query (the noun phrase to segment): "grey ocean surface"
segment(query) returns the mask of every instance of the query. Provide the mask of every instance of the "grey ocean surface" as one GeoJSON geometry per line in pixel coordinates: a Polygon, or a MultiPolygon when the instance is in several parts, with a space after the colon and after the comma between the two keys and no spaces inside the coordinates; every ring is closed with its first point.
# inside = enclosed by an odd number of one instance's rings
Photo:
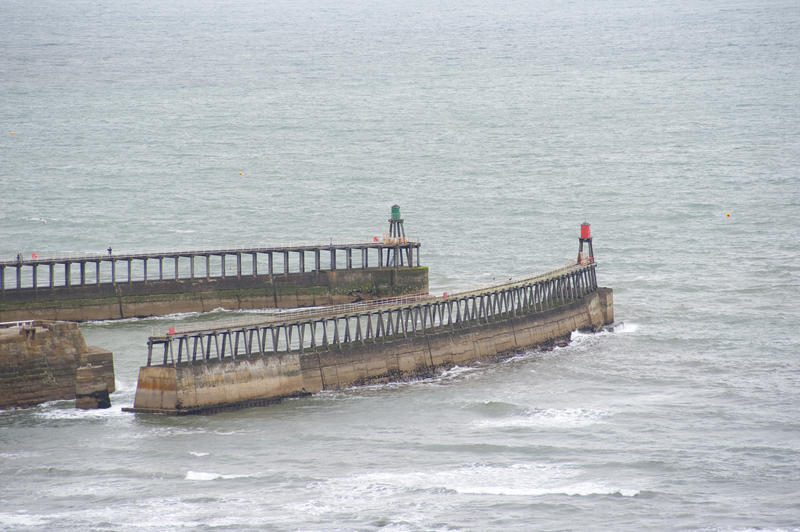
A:
{"type": "Polygon", "coordinates": [[[613,287],[620,331],[574,336],[570,347],[527,352],[503,363],[453,369],[434,379],[326,393],[262,408],[183,418],[128,414],[148,336],[196,315],[82,324],[88,342],[114,351],[118,386],[110,411],[79,412],[67,401],[0,413],[0,528],[27,530],[712,530],[800,530],[800,247],[797,239],[800,191],[800,6],[796,0],[736,1],[460,1],[98,1],[4,0],[0,8],[0,256],[149,251],[366,240],[385,231],[390,205],[400,203],[409,235],[421,239],[432,292],[455,291],[537,273],[575,259],[579,223],[592,223],[600,284],[613,287]]]}

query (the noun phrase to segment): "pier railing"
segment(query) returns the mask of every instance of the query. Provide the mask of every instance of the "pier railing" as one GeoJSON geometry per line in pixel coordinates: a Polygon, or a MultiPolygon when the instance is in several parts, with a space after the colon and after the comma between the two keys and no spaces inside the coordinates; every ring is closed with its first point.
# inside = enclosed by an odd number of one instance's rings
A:
{"type": "Polygon", "coordinates": [[[35,322],[35,320],[21,320],[23,321],[0,322],[0,329],[28,327],[32,326],[35,322]]]}
{"type": "Polygon", "coordinates": [[[263,324],[307,319],[334,314],[354,314],[381,307],[412,304],[417,302],[435,299],[436,296],[426,293],[421,293],[399,297],[369,300],[362,302],[287,310],[275,309],[264,315],[256,316],[249,314],[243,315],[237,312],[232,316],[183,327],[178,326],[171,328],[170,334],[183,334],[201,332],[212,330],[225,330],[263,324]]]}
{"type": "Polygon", "coordinates": [[[20,256],[14,260],[0,261],[0,293],[29,289],[51,289],[62,287],[172,280],[290,274],[312,271],[380,267],[408,267],[420,265],[420,242],[394,238],[376,242],[254,248],[245,248],[134,254],[117,254],[27,259],[20,256]]]}
{"type": "Polygon", "coordinates": [[[312,316],[279,314],[280,318],[253,324],[179,332],[162,336],[153,336],[148,339],[147,365],[193,364],[253,357],[271,353],[337,348],[350,344],[367,344],[485,323],[545,310],[577,300],[597,290],[596,267],[594,261],[585,261],[531,278],[479,290],[405,303],[387,303],[373,307],[341,312],[323,310],[321,314],[312,316]],[[154,351],[162,350],[154,362],[154,351]]]}

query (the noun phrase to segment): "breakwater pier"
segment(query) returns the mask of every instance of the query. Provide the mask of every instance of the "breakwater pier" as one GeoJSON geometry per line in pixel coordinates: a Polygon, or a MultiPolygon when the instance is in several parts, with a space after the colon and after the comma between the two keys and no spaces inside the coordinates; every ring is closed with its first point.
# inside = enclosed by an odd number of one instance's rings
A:
{"type": "Polygon", "coordinates": [[[195,330],[173,331],[169,334],[148,338],[146,366],[141,366],[133,411],[178,414],[209,412],[224,408],[264,404],[288,397],[315,393],[323,390],[430,375],[442,368],[499,356],[523,349],[567,340],[574,329],[594,330],[613,322],[613,298],[611,289],[598,287],[593,252],[582,256],[583,244],[591,240],[587,227],[581,235],[581,252],[576,263],[528,279],[454,295],[350,306],[346,309],[329,309],[283,313],[264,322],[195,330]]]}
{"type": "Polygon", "coordinates": [[[74,256],[57,258],[21,257],[0,262],[0,321],[47,319],[78,321],[161,315],[179,312],[203,312],[222,307],[228,309],[287,308],[341,304],[361,300],[428,292],[428,270],[420,261],[420,242],[409,240],[405,235],[398,207],[394,205],[387,235],[369,242],[185,251],[133,254],[113,254],[111,249],[104,255],[74,256]]]}

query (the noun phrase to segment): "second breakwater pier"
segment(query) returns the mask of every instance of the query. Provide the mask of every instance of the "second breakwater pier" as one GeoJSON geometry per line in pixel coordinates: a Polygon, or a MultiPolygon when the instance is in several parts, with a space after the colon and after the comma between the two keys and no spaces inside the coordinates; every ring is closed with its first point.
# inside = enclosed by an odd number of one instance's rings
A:
{"type": "Polygon", "coordinates": [[[133,254],[114,254],[110,248],[105,255],[74,256],[57,258],[25,258],[20,254],[16,259],[0,261],[0,321],[39,319],[79,321],[162,315],[181,312],[204,312],[219,308],[234,309],[289,308],[343,304],[356,301],[428,292],[428,268],[421,265],[420,252],[421,242],[406,238],[399,207],[395,205],[392,209],[388,232],[370,242],[338,243],[133,254]]]}

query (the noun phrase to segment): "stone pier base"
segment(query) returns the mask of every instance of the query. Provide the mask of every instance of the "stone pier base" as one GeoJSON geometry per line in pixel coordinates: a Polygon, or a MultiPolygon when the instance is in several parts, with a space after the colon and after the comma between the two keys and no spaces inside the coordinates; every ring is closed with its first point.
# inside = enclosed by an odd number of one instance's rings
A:
{"type": "MultiPolygon", "coordinates": [[[[0,324],[0,409],[32,406],[49,401],[65,399],[75,399],[77,395],[96,395],[101,389],[105,390],[105,400],[115,391],[113,356],[111,352],[98,347],[87,346],[78,325],[74,323],[50,321],[27,321],[14,324],[0,324]]],[[[99,397],[98,404],[103,403],[103,398],[99,397]]]]}
{"type": "Polygon", "coordinates": [[[109,408],[112,405],[109,397],[109,389],[104,367],[99,365],[89,365],[78,367],[76,375],[76,384],[75,388],[76,408],[83,409],[109,408]]]}

